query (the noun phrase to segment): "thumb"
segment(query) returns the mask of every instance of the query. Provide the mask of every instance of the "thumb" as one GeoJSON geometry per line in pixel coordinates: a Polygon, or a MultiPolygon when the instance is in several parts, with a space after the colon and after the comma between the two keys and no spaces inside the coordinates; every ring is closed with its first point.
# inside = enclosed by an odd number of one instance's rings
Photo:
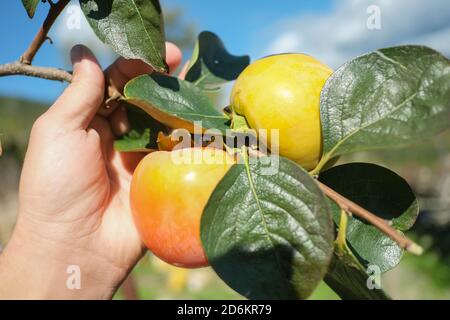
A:
{"type": "Polygon", "coordinates": [[[72,82],[49,110],[49,115],[52,119],[52,123],[65,130],[69,130],[86,129],[102,103],[104,98],[105,91],[104,76],[102,70],[95,57],[89,49],[81,45],[78,45],[72,48],[71,57],[73,68],[73,77],[72,82]]]}

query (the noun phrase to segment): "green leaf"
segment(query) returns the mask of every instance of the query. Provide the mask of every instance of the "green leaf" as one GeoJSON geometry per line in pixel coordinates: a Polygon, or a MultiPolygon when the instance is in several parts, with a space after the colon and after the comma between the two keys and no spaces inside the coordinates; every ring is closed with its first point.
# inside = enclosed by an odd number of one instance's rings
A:
{"type": "Polygon", "coordinates": [[[152,66],[158,72],[168,72],[168,67],[165,61],[165,40],[163,19],[160,5],[158,0],[80,0],[80,5],[89,23],[100,40],[105,43],[110,45],[116,53],[127,59],[140,59],[152,66]]]}
{"type": "Polygon", "coordinates": [[[29,18],[33,18],[38,5],[41,0],[22,0],[23,5],[25,8],[29,17],[29,18]]]}
{"type": "Polygon", "coordinates": [[[172,128],[183,128],[187,129],[192,133],[194,129],[193,124],[194,121],[201,121],[201,127],[208,129],[217,129],[223,132],[229,128],[228,124],[230,120],[225,114],[217,110],[206,96],[197,88],[189,82],[168,76],[154,74],[140,76],[128,82],[124,90],[125,100],[143,109],[158,121],[172,128]]]}
{"type": "Polygon", "coordinates": [[[369,290],[368,283],[368,279],[371,283],[370,277],[348,248],[342,251],[336,247],[329,270],[325,278],[325,282],[344,300],[388,300],[391,298],[381,289],[374,288],[369,290]]]}
{"type": "MultiPolygon", "coordinates": [[[[372,164],[362,163],[351,163],[332,168],[320,174],[319,180],[342,195],[375,214],[379,217],[389,221],[393,227],[400,231],[405,231],[412,227],[419,213],[418,203],[414,194],[407,182],[395,173],[383,167],[372,164]]],[[[363,266],[376,265],[384,272],[393,268],[400,262],[404,251],[391,239],[375,227],[356,217],[350,217],[347,228],[347,241],[351,250],[363,266]]],[[[340,208],[334,204],[334,218],[336,225],[340,218],[340,208]]]]}
{"type": "Polygon", "coordinates": [[[324,144],[324,155],[316,171],[319,171],[328,160],[336,156],[359,151],[398,146],[414,142],[419,139],[430,137],[450,126],[450,61],[439,53],[429,48],[420,46],[401,46],[381,50],[359,57],[349,62],[336,71],[328,80],[321,94],[321,114],[324,144]]]}
{"type": "Polygon", "coordinates": [[[214,33],[208,31],[204,31],[199,34],[185,79],[193,83],[204,90],[217,90],[226,82],[235,80],[244,69],[249,65],[250,61],[249,56],[236,56],[229,54],[220,38],[214,33]]]}
{"type": "Polygon", "coordinates": [[[127,117],[131,130],[121,137],[115,140],[114,146],[117,151],[124,152],[146,152],[158,149],[157,141],[158,133],[161,132],[167,132],[167,128],[163,125],[154,119],[141,109],[131,105],[126,105],[127,111],[127,117]]]}
{"type": "Polygon", "coordinates": [[[203,213],[201,224],[201,237],[207,257],[216,273],[232,288],[246,297],[253,299],[305,299],[311,294],[326,273],[333,249],[333,228],[330,209],[326,199],[310,175],[293,162],[284,158],[272,156],[251,160],[249,164],[237,164],[232,167],[213,192],[203,213]]]}

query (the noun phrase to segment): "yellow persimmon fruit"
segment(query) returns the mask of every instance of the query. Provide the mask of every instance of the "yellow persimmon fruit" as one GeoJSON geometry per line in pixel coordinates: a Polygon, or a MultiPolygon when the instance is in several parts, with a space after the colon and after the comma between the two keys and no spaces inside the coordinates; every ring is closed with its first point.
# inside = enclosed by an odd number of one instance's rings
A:
{"type": "Polygon", "coordinates": [[[231,106],[236,113],[245,117],[250,127],[255,130],[268,129],[267,142],[269,148],[278,142],[271,139],[271,130],[278,129],[279,133],[278,147],[280,155],[289,158],[308,170],[314,169],[320,159],[322,152],[322,141],[320,117],[320,97],[321,91],[326,81],[332,73],[332,69],[310,56],[302,54],[281,54],[267,57],[257,61],[248,66],[237,79],[231,94],[231,106]]]}

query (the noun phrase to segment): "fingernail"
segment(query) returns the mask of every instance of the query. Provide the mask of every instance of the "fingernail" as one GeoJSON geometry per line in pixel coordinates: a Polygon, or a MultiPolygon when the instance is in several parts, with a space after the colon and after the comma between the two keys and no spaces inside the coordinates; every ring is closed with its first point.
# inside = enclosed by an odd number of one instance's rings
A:
{"type": "Polygon", "coordinates": [[[79,45],[77,45],[73,47],[71,51],[71,59],[73,67],[74,69],[78,63],[81,62],[84,52],[83,46],[79,45]]]}

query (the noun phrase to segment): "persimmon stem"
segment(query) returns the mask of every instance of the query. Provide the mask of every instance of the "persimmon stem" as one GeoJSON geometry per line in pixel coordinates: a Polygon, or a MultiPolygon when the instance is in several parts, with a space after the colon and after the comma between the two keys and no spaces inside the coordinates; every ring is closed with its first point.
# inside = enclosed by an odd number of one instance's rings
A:
{"type": "Polygon", "coordinates": [[[23,64],[31,65],[32,62],[35,56],[42,45],[48,38],[48,33],[50,30],[56,19],[71,0],[59,0],[56,4],[52,3],[49,10],[48,14],[43,24],[27,49],[22,55],[19,60],[23,64]]]}
{"type": "Polygon", "coordinates": [[[423,249],[417,244],[400,233],[395,229],[386,221],[382,219],[343,196],[331,188],[317,180],[317,182],[320,188],[328,197],[336,202],[344,211],[349,212],[371,224],[377,228],[397,243],[400,247],[413,254],[420,255],[423,253],[423,249]]]}
{"type": "Polygon", "coordinates": [[[346,242],[347,227],[348,221],[348,214],[345,210],[341,209],[340,215],[340,219],[338,233],[336,243],[341,252],[345,252],[346,242]]]}

